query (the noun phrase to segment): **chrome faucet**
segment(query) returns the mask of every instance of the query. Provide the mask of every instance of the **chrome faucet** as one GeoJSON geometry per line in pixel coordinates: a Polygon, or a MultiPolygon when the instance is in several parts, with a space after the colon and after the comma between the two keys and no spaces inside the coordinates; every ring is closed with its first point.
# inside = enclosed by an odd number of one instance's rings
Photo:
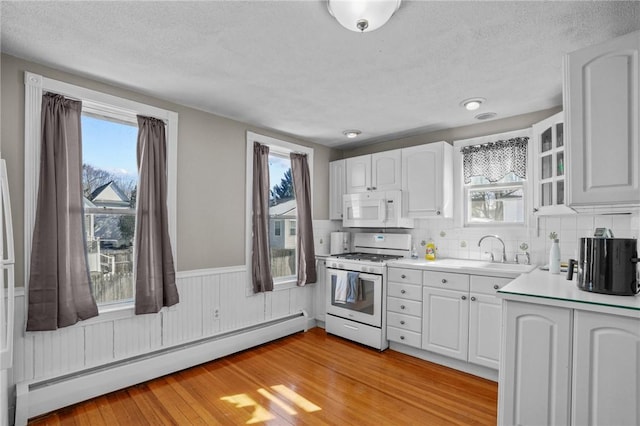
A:
{"type": "Polygon", "coordinates": [[[507,261],[506,251],[504,241],[497,235],[486,235],[482,237],[481,237],[478,243],[478,247],[480,247],[483,240],[490,237],[493,238],[497,239],[502,245],[502,252],[501,263],[506,263],[507,261]]]}

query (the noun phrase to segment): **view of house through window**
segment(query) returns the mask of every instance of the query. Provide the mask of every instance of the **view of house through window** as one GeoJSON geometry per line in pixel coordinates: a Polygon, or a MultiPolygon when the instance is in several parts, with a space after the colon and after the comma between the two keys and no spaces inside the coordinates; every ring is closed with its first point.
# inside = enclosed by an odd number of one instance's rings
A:
{"type": "Polygon", "coordinates": [[[272,152],[269,155],[269,168],[271,188],[270,192],[269,223],[269,240],[272,276],[275,280],[296,275],[296,221],[297,213],[291,168],[291,162],[289,156],[272,152]]]}
{"type": "Polygon", "coordinates": [[[134,301],[133,261],[137,175],[136,149],[138,129],[135,124],[82,113],[82,139],[83,161],[82,170],[85,222],[85,229],[88,263],[94,297],[99,306],[134,301]]]}
{"type": "Polygon", "coordinates": [[[483,176],[472,177],[471,182],[465,189],[466,195],[467,215],[467,223],[492,223],[515,224],[524,222],[524,193],[523,184],[524,180],[512,173],[510,173],[498,182],[492,184],[483,176]]]}

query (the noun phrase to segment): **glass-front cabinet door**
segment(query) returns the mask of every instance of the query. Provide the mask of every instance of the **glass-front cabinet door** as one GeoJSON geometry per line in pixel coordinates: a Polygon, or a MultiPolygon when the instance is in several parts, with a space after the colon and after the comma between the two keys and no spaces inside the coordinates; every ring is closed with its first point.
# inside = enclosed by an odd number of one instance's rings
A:
{"type": "Polygon", "coordinates": [[[561,112],[532,126],[533,136],[532,154],[534,158],[534,213],[546,215],[576,213],[565,205],[565,178],[566,174],[565,161],[564,114],[561,112]]]}

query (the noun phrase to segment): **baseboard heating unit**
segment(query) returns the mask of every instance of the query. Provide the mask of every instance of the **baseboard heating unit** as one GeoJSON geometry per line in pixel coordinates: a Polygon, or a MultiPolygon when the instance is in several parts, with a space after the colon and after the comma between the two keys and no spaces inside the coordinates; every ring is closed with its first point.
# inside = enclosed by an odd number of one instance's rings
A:
{"type": "Polygon", "coordinates": [[[217,335],[92,368],[45,380],[17,383],[16,388],[16,411],[15,424],[19,426],[26,425],[28,419],[89,399],[213,360],[302,331],[306,331],[308,327],[308,316],[304,311],[253,326],[222,333],[217,335]]]}

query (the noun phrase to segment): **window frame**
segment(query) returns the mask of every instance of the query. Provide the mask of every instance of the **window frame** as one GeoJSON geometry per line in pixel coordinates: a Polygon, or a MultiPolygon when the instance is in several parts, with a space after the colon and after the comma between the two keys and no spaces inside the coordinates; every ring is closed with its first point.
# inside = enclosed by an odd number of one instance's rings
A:
{"type": "Polygon", "coordinates": [[[533,159],[531,154],[532,144],[532,132],[530,127],[524,129],[454,141],[453,143],[454,151],[454,227],[467,229],[496,227],[505,229],[512,228],[528,228],[530,220],[530,207],[533,201],[533,159]],[[516,137],[528,137],[527,152],[527,178],[522,182],[495,183],[469,186],[464,183],[463,155],[460,151],[463,147],[471,145],[479,145],[500,140],[507,140],[516,137]],[[468,191],[472,189],[487,189],[491,187],[499,188],[510,187],[521,187],[524,193],[523,199],[524,203],[523,222],[513,223],[486,222],[482,223],[469,223],[468,218],[469,201],[468,203],[468,191]]]}
{"type": "MultiPolygon", "coordinates": [[[[41,135],[41,112],[42,96],[44,92],[53,92],[74,99],[82,100],[82,112],[109,117],[122,121],[137,123],[137,115],[150,116],[164,121],[166,125],[167,157],[167,206],[169,218],[169,234],[175,266],[177,271],[177,156],[178,134],[178,113],[135,101],[49,78],[26,71],[24,75],[25,93],[25,189],[24,210],[25,214],[24,241],[25,294],[28,294],[29,274],[33,232],[35,224],[39,178],[39,170],[41,135]]],[[[120,311],[133,311],[134,302],[114,304],[99,310],[99,315],[94,321],[110,320],[110,316],[105,314],[114,312],[116,316],[121,317],[120,311]]],[[[25,308],[28,301],[25,296],[25,308]]]]}
{"type": "MultiPolygon", "coordinates": [[[[299,153],[306,154],[308,159],[311,188],[311,202],[313,207],[313,181],[314,177],[313,170],[314,158],[313,156],[314,152],[313,148],[255,133],[251,131],[246,131],[246,209],[245,232],[245,259],[247,271],[247,295],[253,294],[252,285],[251,261],[252,245],[252,204],[253,182],[253,146],[254,142],[269,146],[270,153],[274,153],[287,156],[294,152],[299,153]]],[[[295,276],[282,279],[274,280],[274,290],[282,290],[295,287],[297,280],[295,276]]],[[[297,243],[296,250],[298,250],[297,243]]]]}

